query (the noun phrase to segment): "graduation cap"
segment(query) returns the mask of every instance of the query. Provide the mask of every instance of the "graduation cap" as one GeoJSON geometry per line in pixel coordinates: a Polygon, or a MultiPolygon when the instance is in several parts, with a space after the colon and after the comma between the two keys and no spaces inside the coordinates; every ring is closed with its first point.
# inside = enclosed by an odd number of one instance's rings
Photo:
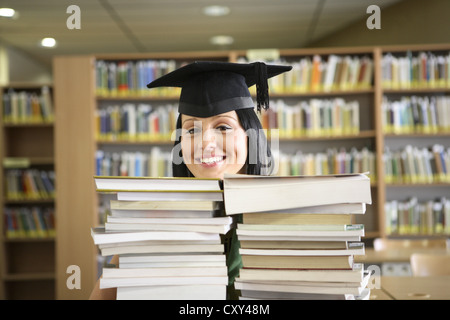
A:
{"type": "Polygon", "coordinates": [[[238,109],[249,108],[254,108],[254,103],[248,88],[256,84],[257,97],[256,98],[258,112],[262,108],[267,109],[269,105],[268,85],[267,80],[284,72],[291,70],[292,66],[270,65],[261,62],[257,62],[245,64],[238,63],[203,61],[198,61],[184,66],[161,77],[153,81],[147,85],[148,88],[163,87],[182,87],[179,102],[179,113],[197,117],[208,117],[238,109]]]}

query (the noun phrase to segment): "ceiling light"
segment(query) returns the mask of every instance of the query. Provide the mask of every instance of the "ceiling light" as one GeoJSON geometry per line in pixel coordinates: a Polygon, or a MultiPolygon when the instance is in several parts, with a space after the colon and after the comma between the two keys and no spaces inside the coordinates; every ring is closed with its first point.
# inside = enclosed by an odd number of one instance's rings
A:
{"type": "Polygon", "coordinates": [[[217,35],[219,36],[214,36],[210,39],[210,43],[214,44],[215,45],[229,45],[233,43],[234,42],[234,38],[230,36],[222,35],[217,35]]]}
{"type": "Polygon", "coordinates": [[[203,13],[208,16],[214,16],[214,17],[227,15],[228,13],[229,15],[230,11],[229,7],[216,5],[212,5],[214,6],[208,6],[203,8],[203,13]]]}
{"type": "Polygon", "coordinates": [[[10,8],[0,8],[0,17],[12,18],[17,17],[17,13],[14,9],[10,8]]]}
{"type": "Polygon", "coordinates": [[[41,41],[41,46],[49,48],[52,48],[56,46],[56,40],[53,38],[43,38],[41,41]]]}

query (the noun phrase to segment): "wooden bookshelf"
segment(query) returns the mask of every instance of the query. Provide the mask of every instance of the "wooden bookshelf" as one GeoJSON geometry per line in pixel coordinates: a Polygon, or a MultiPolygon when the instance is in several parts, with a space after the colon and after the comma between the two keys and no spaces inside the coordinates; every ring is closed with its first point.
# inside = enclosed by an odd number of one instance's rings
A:
{"type": "Polygon", "coordinates": [[[0,149],[0,162],[2,166],[0,173],[0,179],[3,186],[0,196],[1,207],[0,212],[1,216],[0,223],[0,299],[55,299],[55,272],[56,268],[55,259],[55,243],[54,230],[37,231],[41,227],[35,219],[31,224],[13,232],[8,224],[13,218],[17,222],[19,209],[22,217],[30,217],[32,213],[41,218],[40,223],[44,223],[44,210],[54,218],[54,195],[42,194],[36,198],[31,198],[27,195],[17,199],[9,197],[10,187],[7,183],[8,172],[15,169],[19,172],[34,170],[49,172],[54,172],[53,110],[54,104],[50,105],[52,110],[48,117],[40,118],[27,116],[23,118],[10,117],[6,112],[4,98],[9,97],[12,91],[28,95],[39,95],[43,87],[47,88],[51,97],[53,88],[50,84],[43,85],[26,83],[19,83],[6,86],[0,88],[0,103],[2,111],[0,117],[0,139],[2,147],[0,149]]]}
{"type": "MultiPolygon", "coordinates": [[[[57,265],[57,297],[64,299],[88,298],[98,275],[97,268],[96,251],[90,235],[90,228],[99,224],[99,199],[96,194],[92,177],[96,173],[95,158],[97,150],[147,150],[151,147],[157,146],[170,151],[172,141],[164,140],[140,141],[97,141],[95,113],[98,108],[112,104],[137,103],[165,104],[178,102],[175,96],[146,96],[132,95],[112,97],[98,94],[96,87],[95,69],[97,60],[114,62],[146,60],[167,60],[172,59],[179,63],[197,60],[212,60],[236,62],[246,55],[245,51],[152,53],[144,54],[107,54],[83,56],[57,56],[54,61],[55,103],[58,107],[55,123],[56,140],[55,144],[56,160],[58,195],[56,207],[60,213],[58,230],[56,255],[57,265]],[[69,265],[78,265],[82,271],[82,290],[67,290],[66,285],[66,270],[69,265]]],[[[373,204],[358,223],[363,223],[367,226],[366,239],[370,240],[376,237],[386,237],[384,203],[392,194],[390,185],[386,184],[382,159],[385,147],[391,145],[391,136],[383,132],[381,104],[385,95],[436,94],[448,95],[449,88],[426,88],[393,90],[383,88],[381,63],[384,54],[391,51],[399,55],[411,50],[416,52],[423,51],[450,52],[450,44],[433,46],[355,47],[279,50],[280,57],[289,62],[299,58],[320,55],[325,59],[330,55],[368,57],[373,60],[373,74],[370,87],[358,89],[311,92],[281,92],[271,93],[271,101],[281,99],[292,101],[341,97],[345,100],[359,100],[361,126],[358,134],[351,134],[328,136],[304,136],[292,138],[280,138],[280,146],[290,151],[324,150],[328,147],[367,147],[376,155],[376,175],[372,183],[372,194],[373,204]]],[[[415,144],[419,135],[407,135],[398,137],[405,143],[415,144]]],[[[428,184],[414,187],[418,190],[429,188],[428,184]]],[[[444,184],[438,187],[448,193],[448,186],[444,184]]],[[[435,134],[426,137],[434,138],[435,134]]],[[[394,188],[401,189],[402,185],[394,188]]]]}

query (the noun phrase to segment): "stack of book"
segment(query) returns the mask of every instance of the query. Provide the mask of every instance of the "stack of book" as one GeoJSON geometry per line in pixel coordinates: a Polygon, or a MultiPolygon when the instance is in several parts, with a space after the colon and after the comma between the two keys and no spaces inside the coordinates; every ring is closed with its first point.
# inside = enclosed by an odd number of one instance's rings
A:
{"type": "Polygon", "coordinates": [[[276,177],[272,176],[226,175],[224,179],[224,197],[225,211],[227,215],[243,213],[242,223],[238,224],[236,232],[239,241],[243,267],[235,281],[235,288],[241,291],[241,299],[367,299],[370,292],[367,286],[370,277],[364,270],[363,265],[354,263],[353,256],[364,255],[364,245],[360,242],[364,232],[364,225],[352,224],[352,215],[365,213],[366,205],[371,203],[370,180],[365,174],[349,174],[347,175],[295,176],[276,177]]]}
{"type": "Polygon", "coordinates": [[[92,235],[95,243],[103,256],[119,255],[119,265],[115,267],[105,267],[100,282],[100,288],[117,288],[117,299],[148,299],[157,300],[172,299],[189,300],[225,299],[228,282],[228,275],[224,250],[224,236],[232,227],[232,217],[223,215],[223,194],[219,179],[113,177],[101,177],[95,176],[97,191],[101,193],[117,193],[117,200],[110,200],[111,215],[107,217],[104,228],[92,228],[92,235]]]}

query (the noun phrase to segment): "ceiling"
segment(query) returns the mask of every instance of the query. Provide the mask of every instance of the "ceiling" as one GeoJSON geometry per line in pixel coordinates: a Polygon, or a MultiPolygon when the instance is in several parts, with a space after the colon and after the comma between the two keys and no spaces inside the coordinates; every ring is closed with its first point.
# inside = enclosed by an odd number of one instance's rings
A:
{"type": "Polygon", "coordinates": [[[0,44],[20,51],[38,62],[51,66],[52,55],[105,53],[156,52],[183,51],[204,51],[225,49],[298,48],[307,46],[311,43],[333,33],[357,20],[365,19],[370,15],[366,13],[367,7],[375,2],[382,10],[400,0],[210,0],[0,0],[0,7],[9,7],[18,11],[20,16],[16,19],[0,18],[0,44]],[[208,17],[202,13],[202,8],[208,5],[227,5],[230,9],[230,14],[220,17],[208,17]],[[66,22],[72,14],[66,11],[71,4],[80,7],[81,29],[68,29],[66,22]],[[209,39],[216,35],[228,35],[234,37],[234,43],[225,47],[220,47],[209,43],[209,39]],[[43,37],[54,37],[59,45],[53,49],[43,48],[38,45],[43,37]]]}

